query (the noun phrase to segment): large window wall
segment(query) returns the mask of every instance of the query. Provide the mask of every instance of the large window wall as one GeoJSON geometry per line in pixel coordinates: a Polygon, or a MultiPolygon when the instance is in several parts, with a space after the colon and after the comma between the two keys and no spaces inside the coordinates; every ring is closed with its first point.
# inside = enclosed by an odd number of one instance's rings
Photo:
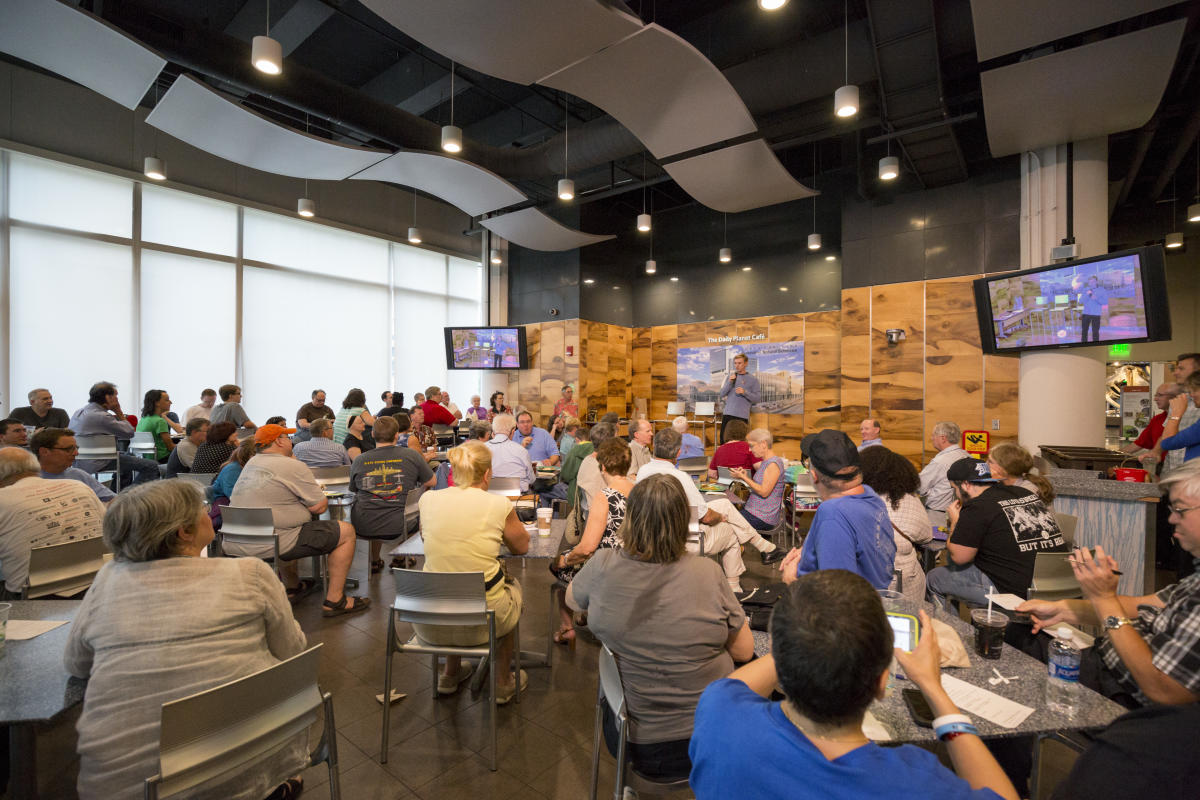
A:
{"type": "Polygon", "coordinates": [[[168,389],[178,413],[197,402],[202,388],[239,383],[248,415],[258,424],[277,413],[290,419],[315,388],[324,389],[335,409],[352,386],[364,389],[373,410],[383,389],[403,390],[407,401],[432,383],[446,388],[463,408],[480,389],[480,373],[446,371],[442,326],[483,324],[483,270],[478,261],[443,255],[404,244],[14,152],[0,150],[0,287],[5,291],[0,316],[8,361],[0,369],[0,413],[25,404],[28,389],[45,386],[69,413],[85,404],[88,386],[100,379],[117,383],[125,410],[138,415],[145,390],[168,389]]]}

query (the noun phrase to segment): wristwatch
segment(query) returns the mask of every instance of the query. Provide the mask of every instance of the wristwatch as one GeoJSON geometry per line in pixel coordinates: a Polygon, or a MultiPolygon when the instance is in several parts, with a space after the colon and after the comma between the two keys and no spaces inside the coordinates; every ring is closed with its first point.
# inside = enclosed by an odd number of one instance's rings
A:
{"type": "Polygon", "coordinates": [[[1124,625],[1133,624],[1134,620],[1129,618],[1110,615],[1103,620],[1103,626],[1105,630],[1112,631],[1118,629],[1124,625]]]}

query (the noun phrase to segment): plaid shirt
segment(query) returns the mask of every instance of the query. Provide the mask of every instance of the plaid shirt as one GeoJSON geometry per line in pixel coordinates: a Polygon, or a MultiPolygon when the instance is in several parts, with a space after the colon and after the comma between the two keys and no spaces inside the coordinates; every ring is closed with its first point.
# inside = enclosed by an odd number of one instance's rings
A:
{"type": "MultiPolygon", "coordinates": [[[[1169,586],[1157,593],[1164,605],[1162,609],[1144,604],[1138,608],[1138,617],[1133,626],[1147,643],[1152,652],[1152,665],[1193,693],[1200,694],[1200,570],[1176,584],[1169,586]]],[[[1151,701],[1144,695],[1121,660],[1110,640],[1105,636],[1098,645],[1098,651],[1106,667],[1110,670],[1122,687],[1126,689],[1143,705],[1150,705],[1151,701]]]]}

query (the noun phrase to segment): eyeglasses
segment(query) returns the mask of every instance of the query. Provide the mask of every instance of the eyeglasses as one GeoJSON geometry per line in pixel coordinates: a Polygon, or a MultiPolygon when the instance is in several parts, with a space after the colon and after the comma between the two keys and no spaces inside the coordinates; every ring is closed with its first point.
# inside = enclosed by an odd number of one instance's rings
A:
{"type": "Polygon", "coordinates": [[[79,446],[71,446],[69,447],[52,447],[47,449],[57,450],[70,453],[79,451],[79,446]]]}
{"type": "Polygon", "coordinates": [[[1169,505],[1168,507],[1171,514],[1174,514],[1182,518],[1189,512],[1195,510],[1200,509],[1200,506],[1184,507],[1173,505],[1169,505]]]}

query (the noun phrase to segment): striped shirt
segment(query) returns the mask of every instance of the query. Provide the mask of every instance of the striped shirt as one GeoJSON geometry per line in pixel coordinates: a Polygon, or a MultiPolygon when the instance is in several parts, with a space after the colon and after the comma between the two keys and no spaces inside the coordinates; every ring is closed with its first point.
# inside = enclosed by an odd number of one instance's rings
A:
{"type": "Polygon", "coordinates": [[[312,468],[338,467],[352,464],[351,460],[345,447],[331,439],[321,436],[294,445],[293,454],[295,458],[312,468]]]}

